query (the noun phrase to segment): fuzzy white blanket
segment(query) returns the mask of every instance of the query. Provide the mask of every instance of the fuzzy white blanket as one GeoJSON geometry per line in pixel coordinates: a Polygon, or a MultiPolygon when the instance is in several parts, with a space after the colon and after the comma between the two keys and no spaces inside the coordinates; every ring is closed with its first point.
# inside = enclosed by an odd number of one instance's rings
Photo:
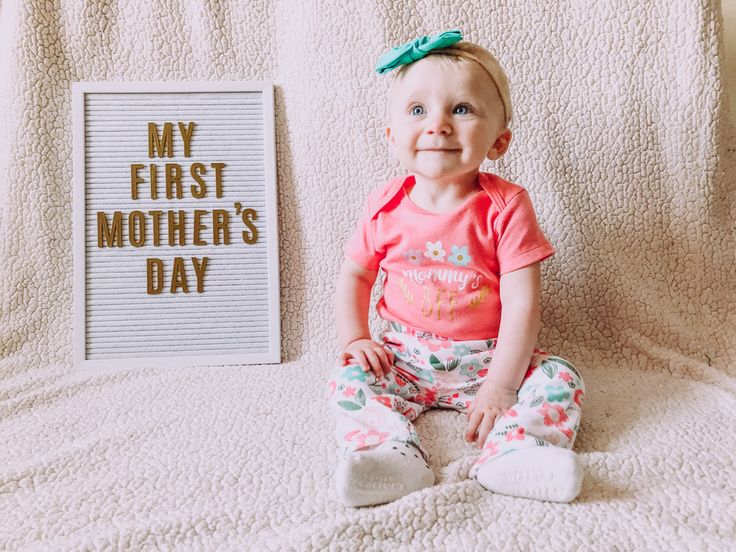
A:
{"type": "Polygon", "coordinates": [[[509,550],[732,550],[736,548],[736,196],[735,141],[723,109],[719,1],[522,2],[390,1],[110,2],[3,0],[0,4],[0,446],[0,549],[509,550]],[[477,451],[462,442],[463,416],[447,411],[428,411],[416,424],[440,480],[436,486],[381,507],[351,510],[336,501],[332,478],[336,449],[325,384],[335,350],[331,300],[343,242],[352,230],[365,193],[400,170],[388,156],[382,129],[387,78],[372,73],[376,58],[389,47],[419,35],[455,28],[494,51],[509,74],[515,111],[513,145],[500,164],[484,167],[528,188],[543,228],[559,252],[544,265],[544,326],[539,345],[571,360],[582,370],[589,390],[577,445],[587,475],[579,499],[565,506],[489,494],[465,477],[477,451]],[[281,251],[283,365],[155,369],[136,366],[104,373],[85,373],[72,368],[72,82],[84,80],[221,80],[272,80],[276,86],[277,148],[281,251]]]}

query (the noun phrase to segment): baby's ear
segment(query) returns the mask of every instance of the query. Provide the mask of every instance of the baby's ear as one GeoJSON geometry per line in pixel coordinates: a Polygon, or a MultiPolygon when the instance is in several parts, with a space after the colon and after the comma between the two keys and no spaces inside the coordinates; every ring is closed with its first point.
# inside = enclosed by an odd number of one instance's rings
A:
{"type": "Polygon", "coordinates": [[[498,137],[486,156],[490,160],[494,161],[500,159],[505,154],[509,147],[512,137],[512,132],[506,127],[498,137]]]}

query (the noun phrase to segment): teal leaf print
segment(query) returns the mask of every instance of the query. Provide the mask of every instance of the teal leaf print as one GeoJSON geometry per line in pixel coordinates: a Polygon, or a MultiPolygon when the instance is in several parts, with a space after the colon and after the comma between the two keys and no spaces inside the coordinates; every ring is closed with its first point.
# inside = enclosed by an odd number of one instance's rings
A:
{"type": "Polygon", "coordinates": [[[362,406],[351,401],[338,401],[338,403],[337,404],[345,410],[354,411],[362,409],[362,406]]]}
{"type": "Polygon", "coordinates": [[[390,327],[396,332],[401,332],[401,326],[395,322],[393,321],[389,321],[390,327]]]}
{"type": "Polygon", "coordinates": [[[542,370],[550,379],[554,378],[555,374],[557,373],[557,369],[556,365],[552,363],[547,361],[543,361],[541,365],[542,370]]]}
{"type": "Polygon", "coordinates": [[[433,354],[432,354],[429,359],[431,365],[434,369],[439,370],[445,370],[445,367],[443,363],[433,354]]]}
{"type": "Polygon", "coordinates": [[[447,365],[447,371],[452,371],[457,368],[460,363],[460,359],[454,359],[450,361],[449,361],[447,365]]]}
{"type": "Polygon", "coordinates": [[[359,389],[355,397],[357,404],[358,402],[361,406],[365,406],[366,400],[365,395],[362,389],[360,391],[359,389]]]}

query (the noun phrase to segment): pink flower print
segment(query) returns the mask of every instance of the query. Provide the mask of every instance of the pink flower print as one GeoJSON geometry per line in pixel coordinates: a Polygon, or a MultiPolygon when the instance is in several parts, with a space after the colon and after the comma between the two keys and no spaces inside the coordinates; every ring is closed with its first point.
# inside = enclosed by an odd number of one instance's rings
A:
{"type": "Polygon", "coordinates": [[[423,252],[420,250],[409,249],[404,253],[404,257],[405,257],[407,261],[415,265],[421,265],[423,252]]]}
{"type": "Polygon", "coordinates": [[[348,385],[343,392],[343,396],[346,397],[351,397],[355,396],[356,390],[356,389],[349,386],[348,385]]]}
{"type": "Polygon", "coordinates": [[[428,348],[431,352],[435,352],[445,348],[449,348],[452,346],[449,340],[438,339],[434,339],[436,340],[419,337],[417,337],[418,342],[422,345],[428,348]]]}
{"type": "Polygon", "coordinates": [[[477,373],[478,377],[484,377],[486,376],[488,372],[488,368],[483,368],[477,373]]]}
{"type": "Polygon", "coordinates": [[[573,431],[571,429],[567,428],[559,428],[560,432],[564,434],[569,440],[572,439],[573,435],[573,431]]]}
{"type": "Polygon", "coordinates": [[[544,424],[547,426],[561,426],[569,419],[563,408],[559,405],[551,405],[545,401],[542,408],[536,411],[544,416],[544,424]]]}
{"type": "Polygon", "coordinates": [[[584,395],[584,394],[583,390],[579,389],[578,388],[575,392],[574,397],[574,401],[578,406],[582,407],[582,399],[584,395]]]}
{"type": "Polygon", "coordinates": [[[355,436],[360,433],[360,429],[357,429],[345,434],[343,438],[346,441],[352,441],[355,436]]]}
{"type": "Polygon", "coordinates": [[[336,382],[334,381],[329,381],[328,384],[328,389],[329,391],[328,398],[332,397],[333,393],[334,394],[336,387],[336,382]]]}
{"type": "Polygon", "coordinates": [[[366,433],[362,433],[359,429],[349,433],[344,436],[345,440],[350,441],[354,440],[358,445],[358,449],[381,445],[390,435],[388,432],[380,432],[375,429],[371,429],[366,433]]]}
{"type": "Polygon", "coordinates": [[[566,382],[570,382],[572,380],[572,376],[567,372],[561,371],[558,374],[559,378],[566,382]]]}
{"type": "Polygon", "coordinates": [[[392,338],[390,339],[385,336],[384,335],[383,341],[392,348],[397,350],[402,353],[406,353],[406,346],[401,342],[392,338]]]}
{"type": "Polygon", "coordinates": [[[487,438],[481,455],[475,463],[479,465],[484,463],[492,457],[498,454],[499,452],[498,448],[495,443],[489,438],[487,438]]]}
{"type": "Polygon", "coordinates": [[[513,428],[515,429],[506,434],[506,441],[519,440],[524,440],[525,431],[524,427],[513,428]]]}
{"type": "Polygon", "coordinates": [[[437,388],[426,388],[415,397],[413,401],[426,405],[433,405],[437,397],[437,388]]]}
{"type": "Polygon", "coordinates": [[[508,417],[516,417],[519,415],[518,414],[513,408],[509,408],[504,414],[503,418],[508,417]]]}
{"type": "Polygon", "coordinates": [[[389,408],[391,408],[392,407],[391,402],[389,398],[385,396],[375,396],[371,398],[389,408]]]}

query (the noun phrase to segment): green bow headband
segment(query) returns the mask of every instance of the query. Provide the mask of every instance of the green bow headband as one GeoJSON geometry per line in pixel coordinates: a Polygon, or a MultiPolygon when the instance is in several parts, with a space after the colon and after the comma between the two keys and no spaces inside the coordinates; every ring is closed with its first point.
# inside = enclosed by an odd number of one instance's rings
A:
{"type": "Polygon", "coordinates": [[[385,53],[379,58],[376,70],[379,74],[383,74],[396,68],[402,65],[408,65],[423,58],[433,50],[449,47],[462,39],[462,33],[458,30],[454,30],[445,32],[435,36],[424,36],[420,37],[400,46],[395,47],[385,53]]]}

